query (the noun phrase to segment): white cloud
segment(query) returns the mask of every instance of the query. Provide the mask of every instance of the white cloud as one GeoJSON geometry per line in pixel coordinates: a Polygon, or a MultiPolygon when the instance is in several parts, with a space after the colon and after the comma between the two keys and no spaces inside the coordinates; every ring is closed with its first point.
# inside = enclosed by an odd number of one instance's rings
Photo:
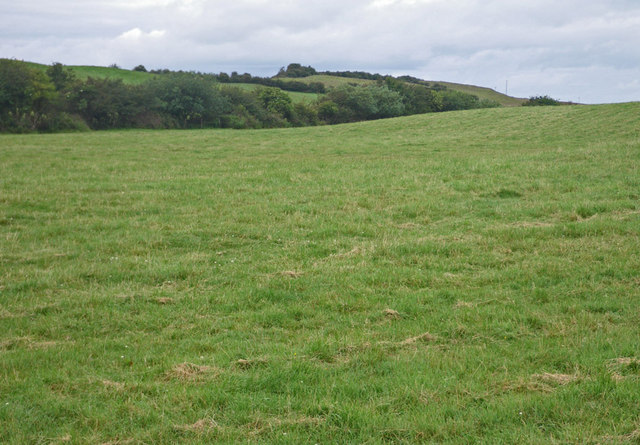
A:
{"type": "Polygon", "coordinates": [[[117,39],[128,41],[139,41],[142,39],[149,38],[156,39],[164,36],[166,32],[165,30],[154,30],[150,32],[146,33],[139,28],[134,28],[121,34],[117,39]]]}

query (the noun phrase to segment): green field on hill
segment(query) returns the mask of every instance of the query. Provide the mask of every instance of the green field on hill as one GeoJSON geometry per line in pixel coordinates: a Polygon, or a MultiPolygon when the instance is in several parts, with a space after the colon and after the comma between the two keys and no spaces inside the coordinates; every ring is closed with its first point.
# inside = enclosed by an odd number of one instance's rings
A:
{"type": "MultiPolygon", "coordinates": [[[[314,93],[306,93],[302,92],[286,91],[293,103],[311,103],[317,100],[320,96],[320,94],[314,93]]],[[[238,88],[242,89],[246,91],[253,91],[260,88],[264,88],[266,87],[258,84],[242,83],[226,83],[222,84],[218,84],[223,88],[238,88]]]]}
{"type": "MultiPolygon", "coordinates": [[[[151,73],[134,71],[113,67],[83,66],[67,66],[79,79],[84,80],[90,77],[97,78],[119,79],[127,84],[136,85],[144,83],[157,75],[151,73]]],[[[427,81],[429,85],[440,85],[452,90],[474,95],[481,99],[492,100],[504,106],[521,106],[525,99],[511,97],[488,88],[448,82],[439,82],[427,81]]],[[[326,88],[333,88],[344,85],[373,85],[377,82],[372,80],[334,76],[321,74],[300,78],[278,78],[282,81],[293,81],[306,83],[317,82],[324,84],[326,88]]],[[[298,102],[309,103],[317,99],[320,95],[313,93],[288,92],[294,103],[298,102]]],[[[259,87],[259,84],[227,83],[221,85],[235,86],[247,90],[252,90],[259,87]]],[[[45,71],[48,65],[26,62],[32,67],[45,71]]]]}
{"type": "MultiPolygon", "coordinates": [[[[77,78],[84,81],[90,77],[97,79],[101,79],[122,80],[124,83],[132,85],[138,85],[148,81],[155,77],[155,75],[150,73],[128,70],[120,68],[112,67],[88,66],[73,65],[65,67],[74,73],[77,78]]],[[[29,66],[37,68],[44,72],[48,67],[48,65],[27,62],[29,66]]]]}
{"type": "Polygon", "coordinates": [[[499,103],[503,106],[520,106],[528,100],[509,96],[489,88],[463,84],[447,82],[428,82],[431,84],[438,84],[446,87],[450,89],[474,95],[481,99],[485,99],[495,101],[499,103]]]}
{"type": "Polygon", "coordinates": [[[0,135],[0,443],[540,443],[637,443],[640,437],[640,103],[618,105],[504,108],[431,114],[345,125],[272,130],[122,131],[42,135],[0,135]]]}

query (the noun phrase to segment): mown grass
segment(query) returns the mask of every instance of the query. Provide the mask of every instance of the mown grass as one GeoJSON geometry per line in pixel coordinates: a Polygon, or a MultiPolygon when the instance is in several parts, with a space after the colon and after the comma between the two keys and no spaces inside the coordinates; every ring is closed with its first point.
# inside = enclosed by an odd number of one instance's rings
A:
{"type": "Polygon", "coordinates": [[[640,103],[602,106],[496,109],[434,114],[340,126],[252,131],[136,131],[0,137],[0,441],[11,443],[417,443],[635,443],[640,436],[640,280],[640,103]]]}

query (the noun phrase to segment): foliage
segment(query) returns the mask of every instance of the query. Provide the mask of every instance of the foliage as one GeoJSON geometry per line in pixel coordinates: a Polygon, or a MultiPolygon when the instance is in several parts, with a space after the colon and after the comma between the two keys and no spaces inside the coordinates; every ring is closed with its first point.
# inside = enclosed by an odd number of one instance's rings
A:
{"type": "Polygon", "coordinates": [[[99,79],[88,78],[87,82],[76,84],[69,94],[68,101],[69,111],[82,117],[91,129],[126,128],[132,126],[135,117],[146,109],[151,108],[151,104],[140,100],[140,96],[136,95],[140,88],[125,85],[121,80],[99,79]]]}
{"type": "Polygon", "coordinates": [[[314,126],[319,124],[319,117],[317,107],[312,105],[299,102],[293,105],[293,110],[292,114],[290,118],[291,123],[295,126],[314,126]]]}
{"type": "Polygon", "coordinates": [[[46,69],[46,74],[53,83],[57,91],[66,91],[70,89],[78,80],[74,73],[70,70],[60,63],[55,62],[46,69]]]}
{"type": "Polygon", "coordinates": [[[9,131],[21,132],[41,130],[48,130],[56,98],[55,86],[45,74],[18,61],[5,59],[0,59],[0,131],[9,131]]]}
{"type": "Polygon", "coordinates": [[[147,72],[147,70],[144,65],[139,65],[135,67],[134,66],[133,71],[142,72],[147,72]]]}
{"type": "Polygon", "coordinates": [[[270,112],[278,114],[284,118],[290,118],[293,108],[291,98],[282,90],[275,88],[263,88],[258,91],[258,97],[265,109],[270,112]]]}
{"type": "Polygon", "coordinates": [[[233,72],[231,76],[226,73],[220,73],[214,77],[221,83],[246,83],[278,88],[286,91],[318,93],[325,93],[326,90],[324,84],[317,82],[305,82],[286,80],[279,78],[267,78],[252,76],[246,72],[243,76],[233,72]]]}
{"type": "MultiPolygon", "coordinates": [[[[150,128],[263,128],[329,124],[393,117],[412,114],[496,106],[497,104],[468,94],[446,89],[438,90],[424,83],[413,83],[388,76],[352,74],[356,76],[337,83],[330,82],[339,78],[322,75],[293,78],[264,78],[236,72],[215,74],[162,70],[155,70],[148,74],[141,64],[132,71],[117,68],[85,67],[68,68],[59,63],[39,69],[39,65],[4,59],[2,63],[3,74],[0,80],[0,132],[54,131],[79,129],[150,128]],[[362,77],[377,78],[377,82],[362,77]],[[228,88],[235,84],[242,88],[228,88]]],[[[293,76],[316,72],[313,68],[291,63],[287,68],[293,76]]]]}
{"type": "Polygon", "coordinates": [[[522,106],[555,106],[560,105],[560,102],[546,95],[542,96],[538,96],[532,97],[525,102],[522,106]]]}
{"type": "Polygon", "coordinates": [[[319,73],[321,74],[333,76],[351,78],[355,79],[376,80],[384,80],[385,76],[376,73],[374,74],[366,72],[360,71],[326,71],[319,73]]]}
{"type": "Polygon", "coordinates": [[[388,88],[401,94],[405,108],[405,112],[407,115],[441,111],[443,110],[443,104],[442,95],[433,90],[421,85],[414,85],[392,77],[386,77],[385,84],[388,88]]]}
{"type": "Polygon", "coordinates": [[[292,63],[287,66],[287,69],[281,68],[277,76],[278,77],[284,77],[297,78],[306,77],[317,74],[316,70],[310,66],[303,66],[298,63],[292,63]]]}
{"type": "Polygon", "coordinates": [[[163,76],[152,81],[148,86],[152,93],[159,101],[159,109],[173,118],[180,128],[207,127],[220,127],[222,117],[229,108],[229,104],[211,80],[195,75],[184,73],[178,73],[163,76]]]}
{"type": "Polygon", "coordinates": [[[400,94],[389,89],[385,85],[363,86],[343,85],[332,90],[326,95],[326,99],[334,104],[338,107],[338,120],[341,122],[349,122],[353,121],[375,119],[399,116],[404,113],[404,105],[400,94]]]}
{"type": "Polygon", "coordinates": [[[481,100],[477,96],[458,91],[447,89],[439,92],[442,98],[442,111],[448,111],[483,108],[493,108],[501,106],[497,102],[486,99],[481,100]]]}

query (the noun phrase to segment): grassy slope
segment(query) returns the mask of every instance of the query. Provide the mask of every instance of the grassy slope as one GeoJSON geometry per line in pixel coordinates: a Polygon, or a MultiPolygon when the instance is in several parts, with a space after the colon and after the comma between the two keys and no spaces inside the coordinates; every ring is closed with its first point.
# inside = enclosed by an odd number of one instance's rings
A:
{"type": "Polygon", "coordinates": [[[327,88],[331,88],[347,84],[366,85],[375,84],[375,81],[372,80],[342,77],[337,76],[325,75],[315,75],[302,78],[289,78],[283,77],[278,79],[285,81],[297,81],[305,83],[318,82],[323,83],[327,88]]]}
{"type": "MultiPolygon", "coordinates": [[[[428,84],[439,84],[454,90],[475,95],[482,99],[494,100],[504,106],[520,106],[526,100],[508,96],[488,88],[448,82],[439,82],[429,81],[428,84]]],[[[315,75],[302,78],[282,78],[282,80],[299,81],[308,83],[313,82],[319,82],[323,83],[329,88],[347,84],[367,85],[376,83],[372,80],[360,79],[355,79],[343,77],[324,75],[315,75]]]]}
{"type": "MultiPolygon", "coordinates": [[[[309,103],[313,102],[317,100],[320,94],[312,93],[295,92],[289,91],[285,91],[291,98],[294,103],[302,102],[303,103],[309,103]]],[[[257,84],[243,83],[230,83],[226,84],[219,84],[223,87],[235,87],[243,89],[243,90],[252,91],[263,86],[257,84]]]]}
{"type": "Polygon", "coordinates": [[[494,100],[504,106],[512,107],[513,106],[520,106],[528,99],[517,98],[506,95],[489,88],[463,84],[447,82],[429,82],[431,83],[443,85],[450,89],[475,95],[482,99],[494,100]]]}
{"type": "MultiPolygon", "coordinates": [[[[118,68],[87,66],[68,66],[79,78],[84,80],[89,77],[100,78],[122,79],[126,84],[141,84],[155,76],[151,73],[137,72],[118,68]]],[[[508,96],[488,88],[447,82],[429,82],[444,85],[451,89],[475,95],[483,99],[488,99],[496,101],[504,106],[519,106],[526,100],[508,96]]],[[[343,77],[324,75],[316,75],[303,78],[280,78],[285,81],[316,82],[323,83],[328,89],[345,84],[367,85],[375,83],[375,81],[363,79],[355,79],[343,77]]],[[[317,99],[318,94],[308,93],[288,92],[294,102],[311,102],[317,99]]],[[[230,84],[246,89],[258,88],[256,84],[230,84]]],[[[31,66],[44,70],[48,67],[45,65],[27,62],[31,66]]]]}
{"type": "MultiPolygon", "coordinates": [[[[125,83],[134,85],[141,84],[153,78],[155,75],[150,73],[131,71],[118,68],[90,66],[66,66],[80,79],[85,80],[89,77],[98,78],[120,79],[125,83]]],[[[291,92],[287,92],[292,99],[294,103],[300,102],[309,103],[317,100],[318,94],[311,93],[291,92]]],[[[259,87],[259,85],[253,84],[219,84],[222,85],[235,86],[247,90],[252,90],[259,87]]],[[[26,62],[32,67],[45,71],[49,66],[35,63],[26,62]]]]}
{"type": "Polygon", "coordinates": [[[602,106],[496,109],[426,115],[341,126],[259,131],[137,131],[0,137],[0,441],[8,443],[42,442],[181,443],[364,443],[433,441],[443,443],[616,443],[636,441],[639,434],[640,268],[640,103],[602,106]]]}
{"type": "MultiPolygon", "coordinates": [[[[104,78],[115,79],[121,79],[124,83],[137,85],[145,82],[153,78],[155,76],[151,73],[139,72],[117,68],[93,66],[65,66],[69,69],[81,80],[85,80],[89,77],[101,79],[104,78]]],[[[49,67],[46,65],[29,62],[25,62],[32,67],[45,71],[49,67]]]]}
{"type": "Polygon", "coordinates": [[[150,73],[134,71],[116,68],[89,66],[68,66],[75,73],[77,77],[84,80],[89,77],[98,78],[121,79],[124,83],[136,85],[141,84],[151,79],[156,76],[150,73]]]}

